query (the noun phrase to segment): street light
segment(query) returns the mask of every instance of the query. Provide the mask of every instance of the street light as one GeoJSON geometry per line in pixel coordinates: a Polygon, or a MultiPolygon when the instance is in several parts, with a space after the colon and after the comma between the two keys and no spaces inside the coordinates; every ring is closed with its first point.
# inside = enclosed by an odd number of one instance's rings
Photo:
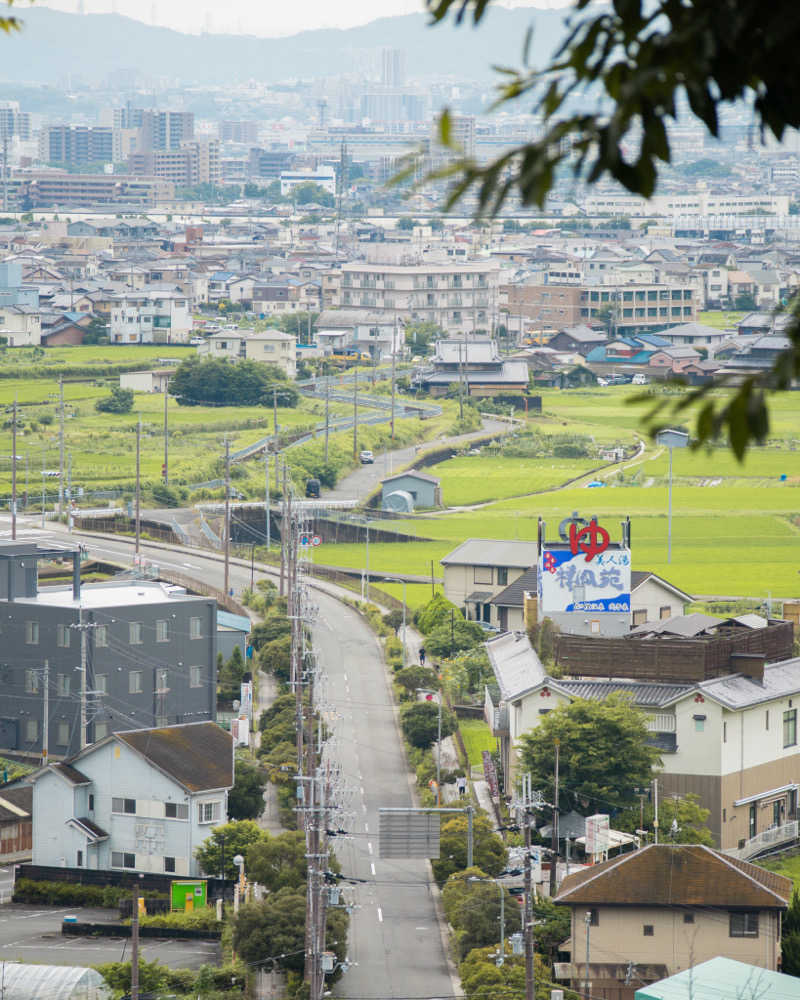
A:
{"type": "Polygon", "coordinates": [[[671,563],[672,519],[672,468],[673,448],[678,447],[682,448],[687,447],[689,439],[688,433],[679,430],[665,429],[657,433],[656,440],[659,445],[666,446],[669,450],[668,497],[668,563],[671,563]]]}

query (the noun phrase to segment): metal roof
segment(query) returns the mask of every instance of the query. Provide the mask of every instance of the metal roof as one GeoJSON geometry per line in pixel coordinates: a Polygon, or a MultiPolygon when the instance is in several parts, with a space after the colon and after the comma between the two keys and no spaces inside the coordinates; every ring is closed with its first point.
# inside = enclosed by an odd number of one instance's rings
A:
{"type": "Polygon", "coordinates": [[[528,591],[537,592],[537,582],[538,570],[537,566],[533,566],[525,572],[491,600],[491,604],[504,607],[522,607],[524,602],[524,594],[528,591]]]}
{"type": "Polygon", "coordinates": [[[2,987],[4,1000],[31,1000],[31,998],[45,998],[51,1000],[110,1000],[112,992],[101,975],[95,970],[87,967],[26,964],[6,961],[3,965],[2,987]]]}
{"type": "Polygon", "coordinates": [[[647,682],[610,681],[598,680],[566,680],[560,679],[554,682],[554,687],[576,698],[600,701],[615,693],[631,694],[634,703],[640,706],[656,707],[665,706],[696,689],[694,684],[674,684],[647,682]]]}
{"type": "Polygon", "coordinates": [[[717,956],[659,981],[642,987],[635,992],[635,1000],[686,1000],[691,997],[695,1000],[737,1000],[744,996],[774,997],[783,1000],[800,1000],[800,978],[721,956],[717,956]]]}
{"type": "Polygon", "coordinates": [[[506,701],[512,701],[546,679],[546,672],[538,656],[532,647],[526,634],[522,632],[508,632],[487,641],[484,645],[499,687],[501,698],[506,701]]]}
{"type": "Polygon", "coordinates": [[[766,665],[764,669],[763,681],[754,680],[742,674],[737,674],[702,682],[696,686],[704,694],[730,708],[739,709],[763,702],[791,696],[800,693],[800,657],[766,665]]]}
{"type": "Polygon", "coordinates": [[[538,546],[535,541],[505,540],[472,538],[466,540],[439,560],[442,565],[468,565],[508,567],[528,569],[537,564],[538,546]]]}

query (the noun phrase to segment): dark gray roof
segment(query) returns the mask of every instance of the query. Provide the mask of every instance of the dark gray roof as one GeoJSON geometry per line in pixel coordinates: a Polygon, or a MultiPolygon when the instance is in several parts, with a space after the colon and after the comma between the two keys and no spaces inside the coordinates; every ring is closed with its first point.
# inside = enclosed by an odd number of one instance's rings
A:
{"type": "Polygon", "coordinates": [[[657,707],[668,704],[695,689],[695,684],[664,684],[660,683],[593,680],[567,680],[559,679],[553,683],[559,689],[575,698],[600,701],[615,693],[629,694],[638,706],[657,707]]]}
{"type": "Polygon", "coordinates": [[[439,560],[442,565],[471,565],[509,567],[528,569],[537,562],[537,542],[530,541],[472,538],[465,541],[439,560]]]}
{"type": "Polygon", "coordinates": [[[199,722],[156,729],[149,729],[116,733],[115,737],[131,747],[165,773],[169,775],[192,792],[232,787],[234,781],[233,768],[232,736],[214,722],[199,722]]]}
{"type": "Polygon", "coordinates": [[[0,786],[0,822],[10,821],[17,822],[25,817],[20,815],[20,810],[30,818],[32,811],[32,795],[33,789],[31,785],[0,786]]]}
{"type": "Polygon", "coordinates": [[[101,840],[109,838],[109,834],[88,817],[80,817],[78,818],[73,818],[72,822],[80,826],[89,834],[91,839],[96,840],[101,840]]]}
{"type": "Polygon", "coordinates": [[[478,591],[474,591],[466,596],[465,601],[467,603],[474,603],[476,602],[483,603],[487,602],[492,595],[492,592],[478,591]]]}
{"type": "Polygon", "coordinates": [[[387,483],[405,477],[410,477],[434,484],[439,486],[440,479],[414,469],[410,469],[385,478],[380,483],[387,483]]]}
{"type": "Polygon", "coordinates": [[[491,599],[490,604],[505,607],[522,607],[524,602],[524,592],[529,591],[537,592],[537,582],[538,568],[534,566],[526,571],[516,580],[497,595],[491,599]]]}
{"type": "Polygon", "coordinates": [[[719,618],[696,612],[688,615],[678,615],[662,620],[645,623],[632,629],[628,634],[632,637],[638,637],[662,634],[680,636],[686,638],[694,637],[715,628],[724,623],[727,619],[719,618]]]}
{"type": "Polygon", "coordinates": [[[71,783],[75,785],[80,785],[91,784],[91,780],[85,775],[67,762],[62,762],[52,765],[54,769],[71,783]]]}

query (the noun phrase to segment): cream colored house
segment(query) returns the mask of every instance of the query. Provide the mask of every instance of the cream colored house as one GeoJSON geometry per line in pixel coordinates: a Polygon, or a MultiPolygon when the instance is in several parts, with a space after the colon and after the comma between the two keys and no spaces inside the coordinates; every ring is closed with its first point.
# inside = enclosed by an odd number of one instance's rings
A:
{"type": "Polygon", "coordinates": [[[9,347],[38,346],[41,342],[41,315],[37,307],[25,306],[7,305],[0,307],[0,336],[4,337],[9,347]]]}
{"type": "Polygon", "coordinates": [[[444,594],[447,599],[465,611],[467,618],[497,625],[496,614],[492,615],[491,600],[536,564],[538,555],[537,543],[528,541],[485,539],[468,539],[440,560],[444,573],[444,594]]]}
{"type": "Polygon", "coordinates": [[[571,952],[571,962],[557,965],[556,970],[578,993],[615,1000],[632,1000],[636,988],[674,974],[713,957],[722,956],[773,971],[779,966],[781,918],[791,899],[792,883],[789,879],[698,845],[661,844],[649,846],[572,874],[563,881],[554,902],[571,908],[571,935],[563,950],[571,952]]]}
{"type": "Polygon", "coordinates": [[[720,848],[745,860],[775,845],[786,844],[798,839],[798,792],[800,788],[800,751],[797,718],[800,705],[800,657],[764,666],[761,680],[741,673],[695,683],[666,683],[604,679],[554,679],[548,676],[524,632],[511,632],[492,639],[485,644],[497,683],[494,691],[487,687],[485,713],[494,735],[501,740],[501,759],[508,789],[514,786],[518,765],[518,745],[523,734],[537,727],[546,712],[580,698],[600,701],[613,693],[625,693],[647,714],[652,743],[660,750],[662,768],[658,776],[663,801],[668,804],[671,795],[696,794],[710,814],[707,824],[720,848]]]}
{"type": "Polygon", "coordinates": [[[246,359],[277,365],[284,373],[288,379],[296,379],[296,337],[275,329],[268,329],[257,333],[249,333],[244,340],[244,355],[246,359]]]}

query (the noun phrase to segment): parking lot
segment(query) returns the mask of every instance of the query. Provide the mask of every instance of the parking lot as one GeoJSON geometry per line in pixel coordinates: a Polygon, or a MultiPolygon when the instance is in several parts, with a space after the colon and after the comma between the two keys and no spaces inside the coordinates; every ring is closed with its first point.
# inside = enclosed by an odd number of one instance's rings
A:
{"type": "MultiPolygon", "coordinates": [[[[42,964],[87,966],[130,959],[130,938],[65,937],[61,933],[61,923],[67,914],[76,915],[80,921],[97,922],[108,922],[116,919],[116,912],[108,909],[43,907],[13,904],[0,905],[0,960],[19,961],[42,964]]],[[[198,968],[204,964],[218,962],[220,954],[219,943],[214,941],[179,941],[147,938],[140,941],[140,955],[148,961],[156,960],[171,968],[198,968]]]]}

